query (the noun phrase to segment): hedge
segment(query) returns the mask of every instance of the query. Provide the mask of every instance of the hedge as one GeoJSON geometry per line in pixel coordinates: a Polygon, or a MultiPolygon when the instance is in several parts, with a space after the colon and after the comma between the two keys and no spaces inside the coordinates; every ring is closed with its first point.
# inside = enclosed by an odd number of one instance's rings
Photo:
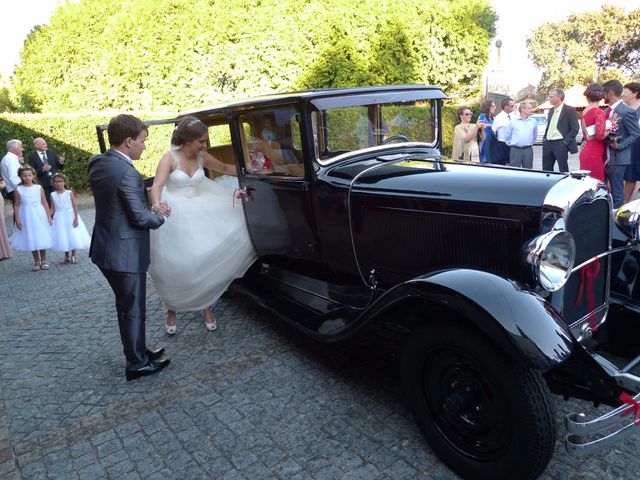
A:
{"type": "MultiPolygon", "coordinates": [[[[0,114],[0,140],[4,149],[7,141],[16,138],[23,142],[25,149],[25,158],[34,150],[33,139],[41,136],[47,141],[49,148],[66,157],[64,173],[69,179],[71,188],[76,191],[85,192],[89,190],[87,175],[87,166],[90,156],[99,151],[95,127],[108,122],[114,113],[102,113],[98,114],[58,115],[34,114],[0,114]]],[[[172,125],[163,125],[151,127],[146,149],[141,160],[134,163],[144,177],[154,176],[157,162],[168,148],[172,125]]],[[[444,105],[442,115],[443,154],[450,155],[453,138],[453,130],[458,121],[456,114],[457,107],[444,105]]],[[[166,112],[156,113],[145,112],[136,114],[143,119],[171,118],[174,114],[166,112]]]]}
{"type": "MultiPolygon", "coordinates": [[[[50,148],[65,157],[64,173],[69,179],[71,188],[76,191],[85,192],[89,190],[87,175],[87,166],[90,156],[100,151],[96,134],[96,125],[107,123],[114,113],[102,113],[98,114],[58,115],[34,114],[0,114],[0,139],[3,151],[6,151],[6,141],[13,139],[22,140],[25,150],[25,159],[34,150],[33,139],[39,137],[45,138],[50,148]]],[[[150,128],[150,135],[146,143],[147,147],[140,161],[135,162],[136,167],[144,177],[154,176],[156,166],[161,156],[168,148],[172,125],[164,125],[150,128]]],[[[159,113],[146,113],[135,113],[143,119],[171,118],[174,114],[165,112],[159,113]]]]}

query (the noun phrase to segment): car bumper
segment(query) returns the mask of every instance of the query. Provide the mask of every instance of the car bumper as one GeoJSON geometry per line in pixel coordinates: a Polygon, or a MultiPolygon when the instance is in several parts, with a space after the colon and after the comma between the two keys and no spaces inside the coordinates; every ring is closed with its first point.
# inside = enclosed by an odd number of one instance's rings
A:
{"type": "MultiPolygon", "coordinates": [[[[634,396],[624,393],[619,397],[623,404],[616,408],[590,421],[583,413],[573,413],[566,415],[565,424],[568,433],[565,439],[565,447],[568,453],[573,456],[584,456],[604,449],[632,435],[640,433],[640,392],[634,396]]],[[[640,364],[640,357],[636,358],[625,367],[618,369],[607,361],[596,355],[598,361],[616,380],[619,385],[630,391],[639,392],[640,388],[640,378],[628,372],[640,364]]]]}

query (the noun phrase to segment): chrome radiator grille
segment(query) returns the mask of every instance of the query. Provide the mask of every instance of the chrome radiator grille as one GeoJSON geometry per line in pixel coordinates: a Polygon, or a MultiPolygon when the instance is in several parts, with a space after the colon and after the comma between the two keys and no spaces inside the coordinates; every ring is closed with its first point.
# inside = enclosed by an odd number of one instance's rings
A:
{"type": "MultiPolygon", "coordinates": [[[[609,203],[604,199],[597,199],[590,203],[584,202],[572,207],[566,219],[566,228],[574,237],[577,252],[575,266],[607,250],[609,246],[610,224],[611,213],[609,203]]],[[[563,295],[563,317],[568,325],[572,325],[606,304],[607,299],[608,271],[609,256],[599,260],[599,269],[594,266],[586,270],[575,272],[565,285],[563,295]]]]}

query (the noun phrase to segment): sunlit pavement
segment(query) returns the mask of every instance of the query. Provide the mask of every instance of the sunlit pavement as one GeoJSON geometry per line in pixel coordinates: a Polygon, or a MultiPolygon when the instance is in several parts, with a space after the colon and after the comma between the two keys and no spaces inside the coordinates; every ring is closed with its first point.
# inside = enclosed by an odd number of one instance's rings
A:
{"type": "MultiPolygon", "coordinates": [[[[106,282],[82,251],[80,265],[58,265],[62,255],[50,253],[51,270],[32,273],[30,253],[18,251],[12,259],[0,263],[0,478],[5,479],[248,479],[453,479],[457,477],[430,452],[404,405],[397,374],[397,342],[386,342],[387,332],[371,331],[344,345],[326,346],[307,341],[241,296],[227,293],[215,307],[219,329],[208,333],[199,314],[179,314],[177,336],[165,336],[160,302],[149,280],[147,334],[149,346],[164,346],[172,365],[157,375],[130,382],[124,380],[124,359],[117,329],[113,296],[106,282]]],[[[555,455],[542,479],[639,479],[640,436],[627,440],[605,452],[582,459],[569,458],[562,447],[562,417],[570,411],[585,411],[589,416],[607,411],[578,401],[565,402],[556,396],[558,439],[555,455]]],[[[94,212],[90,206],[80,212],[88,227],[92,227],[94,212]]]]}

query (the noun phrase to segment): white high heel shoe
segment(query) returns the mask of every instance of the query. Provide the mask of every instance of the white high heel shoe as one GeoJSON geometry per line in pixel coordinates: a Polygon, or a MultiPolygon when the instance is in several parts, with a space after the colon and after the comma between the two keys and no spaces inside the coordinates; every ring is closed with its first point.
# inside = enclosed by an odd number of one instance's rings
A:
{"type": "MultiPolygon", "coordinates": [[[[215,318],[214,319],[212,323],[208,323],[204,312],[203,310],[202,314],[206,329],[209,331],[215,331],[217,328],[217,322],[215,318]]],[[[213,316],[213,313],[210,307],[209,308],[213,316]]]]}
{"type": "Polygon", "coordinates": [[[165,329],[167,334],[171,336],[176,334],[177,328],[177,319],[174,312],[174,325],[170,325],[165,322],[165,329]]]}
{"type": "Polygon", "coordinates": [[[176,324],[172,326],[165,323],[165,329],[167,334],[171,336],[174,335],[175,335],[177,328],[176,324]]]}

